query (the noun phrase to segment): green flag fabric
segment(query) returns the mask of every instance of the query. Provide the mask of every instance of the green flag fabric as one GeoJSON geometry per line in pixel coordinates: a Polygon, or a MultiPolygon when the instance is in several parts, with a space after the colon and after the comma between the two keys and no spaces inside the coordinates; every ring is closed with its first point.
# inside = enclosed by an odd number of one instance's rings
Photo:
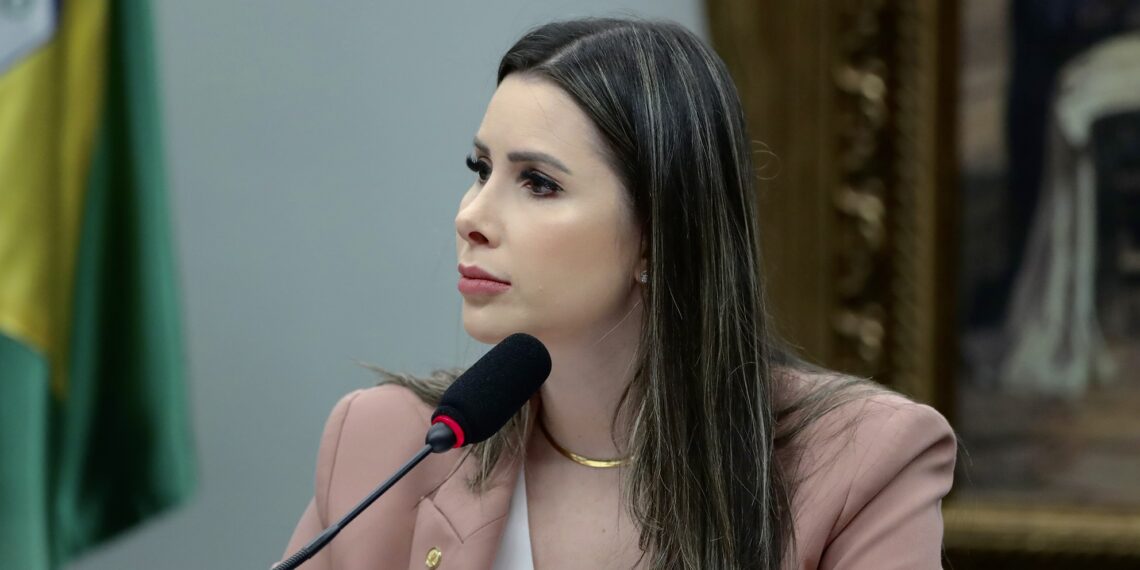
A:
{"type": "Polygon", "coordinates": [[[0,3],[0,19],[28,19],[39,10],[53,11],[51,36],[0,54],[0,569],[38,570],[56,568],[87,549],[190,497],[196,473],[188,407],[177,282],[165,189],[158,89],[149,7],[144,0],[81,0],[73,1],[31,0],[20,3],[0,3]]]}

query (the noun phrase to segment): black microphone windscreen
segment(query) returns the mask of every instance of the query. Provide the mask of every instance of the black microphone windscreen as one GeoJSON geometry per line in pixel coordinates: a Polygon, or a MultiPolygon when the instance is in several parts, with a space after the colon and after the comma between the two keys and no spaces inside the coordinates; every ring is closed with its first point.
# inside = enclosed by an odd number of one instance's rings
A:
{"type": "Polygon", "coordinates": [[[455,380],[443,395],[432,417],[447,416],[457,423],[462,430],[462,444],[473,444],[487,439],[504,426],[507,422],[536,392],[552,371],[550,356],[544,345],[535,337],[522,333],[516,333],[504,339],[455,380]]]}

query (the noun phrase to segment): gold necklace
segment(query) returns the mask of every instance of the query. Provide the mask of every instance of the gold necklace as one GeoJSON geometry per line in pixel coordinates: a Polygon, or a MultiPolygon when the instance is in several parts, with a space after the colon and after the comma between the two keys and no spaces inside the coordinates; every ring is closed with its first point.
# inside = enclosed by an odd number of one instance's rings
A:
{"type": "Polygon", "coordinates": [[[593,459],[571,452],[556,442],[547,429],[544,422],[540,417],[538,422],[541,431],[546,439],[555,450],[565,457],[581,465],[594,468],[611,468],[623,466],[629,462],[630,458],[614,459],[593,459]]]}

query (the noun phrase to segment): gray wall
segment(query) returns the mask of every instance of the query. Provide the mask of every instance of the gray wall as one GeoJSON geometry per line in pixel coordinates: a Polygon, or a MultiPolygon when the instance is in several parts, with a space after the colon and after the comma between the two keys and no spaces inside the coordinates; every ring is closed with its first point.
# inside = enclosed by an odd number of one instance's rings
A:
{"type": "Polygon", "coordinates": [[[264,568],[277,559],[311,492],[315,452],[325,417],[341,394],[373,382],[355,359],[415,372],[470,362],[486,349],[465,336],[459,317],[460,299],[455,290],[454,210],[473,176],[461,164],[493,89],[497,59],[524,30],[546,20],[578,16],[627,14],[674,19],[706,36],[702,3],[696,0],[582,0],[540,3],[526,0],[360,2],[169,0],[156,5],[157,45],[163,80],[169,183],[181,267],[192,399],[201,475],[200,490],[189,504],[70,565],[70,569],[264,568]]]}

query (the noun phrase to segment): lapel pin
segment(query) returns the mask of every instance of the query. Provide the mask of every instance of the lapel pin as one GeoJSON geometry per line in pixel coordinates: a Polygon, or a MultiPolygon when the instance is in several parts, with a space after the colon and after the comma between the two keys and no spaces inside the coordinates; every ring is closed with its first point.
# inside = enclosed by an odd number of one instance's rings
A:
{"type": "Polygon", "coordinates": [[[427,553],[425,564],[426,568],[431,569],[435,569],[440,565],[442,558],[442,551],[437,547],[432,547],[427,553]]]}

